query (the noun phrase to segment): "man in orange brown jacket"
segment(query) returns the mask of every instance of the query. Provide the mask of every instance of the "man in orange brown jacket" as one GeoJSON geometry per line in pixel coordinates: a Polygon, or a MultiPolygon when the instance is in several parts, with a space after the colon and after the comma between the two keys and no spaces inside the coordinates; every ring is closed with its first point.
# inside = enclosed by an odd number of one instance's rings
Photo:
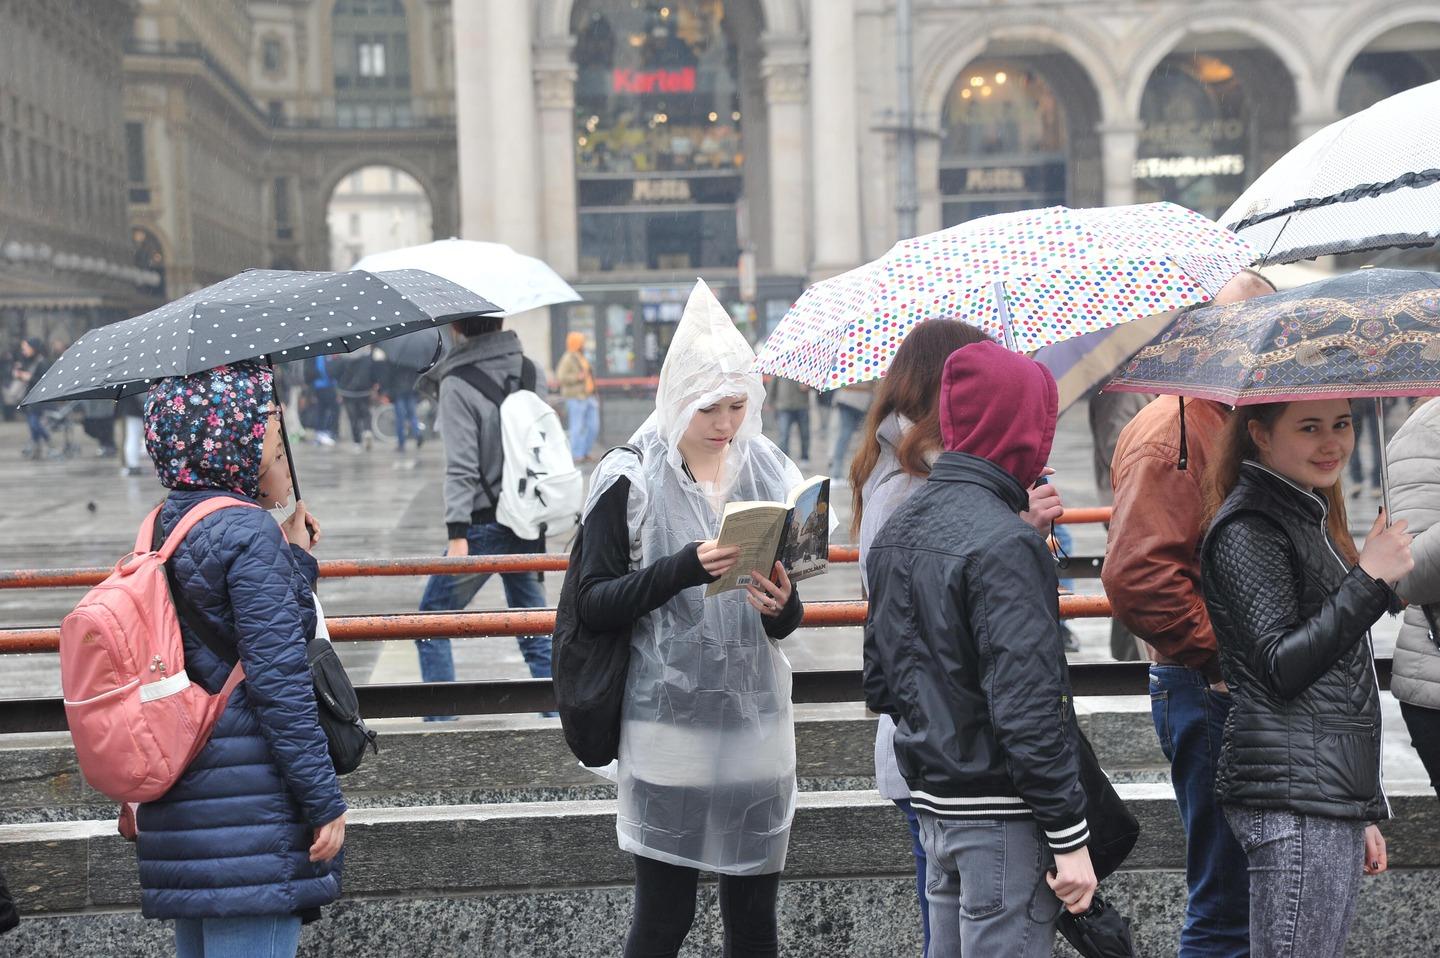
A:
{"type": "MultiPolygon", "coordinates": [[[[1198,549],[1203,534],[1205,474],[1229,413],[1224,405],[1206,400],[1184,400],[1184,460],[1182,465],[1180,399],[1163,395],[1146,406],[1120,434],[1112,465],[1114,507],[1102,580],[1116,617],[1146,644],[1151,659],[1150,680],[1152,715],[1161,746],[1171,765],[1171,777],[1187,839],[1188,904],[1178,958],[1242,958],[1249,955],[1248,873],[1245,855],[1229,828],[1212,791],[1230,697],[1220,675],[1215,636],[1201,592],[1198,549]]],[[[1269,281],[1248,269],[1226,285],[1215,298],[1215,304],[1231,303],[1275,291],[1269,281]]]]}

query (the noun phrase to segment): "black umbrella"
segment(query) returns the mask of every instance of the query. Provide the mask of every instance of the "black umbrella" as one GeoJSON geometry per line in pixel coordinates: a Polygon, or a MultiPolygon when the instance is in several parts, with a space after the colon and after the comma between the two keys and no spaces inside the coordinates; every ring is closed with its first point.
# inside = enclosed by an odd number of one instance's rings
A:
{"type": "MultiPolygon", "coordinates": [[[[155,379],[194,373],[243,360],[264,359],[275,364],[351,350],[415,330],[501,310],[494,304],[463,287],[421,270],[323,272],[249,270],[139,316],[91,330],[69,347],[25,397],[21,405],[69,399],[116,398],[145,391],[155,379]]],[[[286,434],[287,458],[294,469],[286,434]]]]}
{"type": "Polygon", "coordinates": [[[397,367],[418,373],[422,373],[432,367],[445,352],[443,335],[438,329],[422,329],[415,332],[407,333],[389,341],[383,346],[384,360],[397,367]]]}
{"type": "Polygon", "coordinates": [[[1059,929],[1069,943],[1085,958],[1134,958],[1135,953],[1130,927],[1130,921],[1103,900],[1097,891],[1087,912],[1077,915],[1064,910],[1059,920],[1059,929]]]}

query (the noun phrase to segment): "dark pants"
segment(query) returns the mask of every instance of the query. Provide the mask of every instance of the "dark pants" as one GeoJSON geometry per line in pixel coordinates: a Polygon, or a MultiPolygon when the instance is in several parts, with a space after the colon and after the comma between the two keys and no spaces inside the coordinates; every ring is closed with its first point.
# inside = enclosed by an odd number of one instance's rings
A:
{"type": "Polygon", "coordinates": [[[370,430],[371,418],[371,398],[367,395],[358,397],[350,396],[344,397],[343,404],[351,427],[352,441],[356,444],[362,443],[366,433],[370,430]]]}
{"type": "Polygon", "coordinates": [[[1231,705],[1230,696],[1210,690],[1204,674],[1181,666],[1152,665],[1150,672],[1152,715],[1162,750],[1171,764],[1171,778],[1187,839],[1186,872],[1189,897],[1185,921],[1181,933],[1179,958],[1245,958],[1250,952],[1248,861],[1213,794],[1226,719],[1231,705]]]}
{"type": "Polygon", "coordinates": [[[50,441],[50,434],[44,425],[42,414],[32,407],[25,410],[26,419],[32,444],[50,441]]]}
{"type": "MultiPolygon", "coordinates": [[[[677,955],[693,923],[699,874],[697,869],[673,865],[642,856],[635,856],[636,876],[634,912],[623,958],[672,958],[677,955]]],[[[779,955],[776,907],[780,875],[774,873],[754,876],[720,875],[719,896],[724,935],[723,955],[727,958],[774,958],[779,955]]]]}
{"type": "Polygon", "coordinates": [[[318,387],[314,389],[314,395],[316,408],[315,419],[315,430],[326,433],[333,437],[339,430],[339,414],[338,395],[336,389],[332,386],[322,388],[318,387]]]}
{"type": "Polygon", "coordinates": [[[1400,706],[1401,712],[1412,739],[1412,744],[1419,756],[1430,778],[1431,785],[1440,797],[1440,711],[1402,702],[1400,706]]]}
{"type": "Polygon", "coordinates": [[[407,432],[419,443],[423,441],[417,414],[417,394],[412,391],[396,393],[392,398],[396,423],[396,432],[399,449],[404,450],[407,432]]]}
{"type": "Polygon", "coordinates": [[[916,866],[916,881],[917,895],[922,921],[926,953],[928,953],[930,938],[929,905],[926,890],[926,876],[927,862],[925,850],[921,841],[919,820],[909,800],[894,800],[894,804],[905,814],[912,837],[913,846],[912,851],[916,866]]]}
{"type": "Polygon", "coordinates": [[[788,457],[790,456],[790,436],[793,428],[798,428],[800,435],[800,459],[806,460],[810,459],[810,414],[808,408],[797,410],[778,410],[776,414],[778,427],[778,445],[782,453],[788,457]]]}

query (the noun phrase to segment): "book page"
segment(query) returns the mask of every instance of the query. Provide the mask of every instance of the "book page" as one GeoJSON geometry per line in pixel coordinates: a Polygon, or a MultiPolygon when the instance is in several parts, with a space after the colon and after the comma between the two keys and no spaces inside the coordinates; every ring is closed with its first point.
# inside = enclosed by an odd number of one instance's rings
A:
{"type": "Polygon", "coordinates": [[[778,503],[744,502],[728,504],[717,539],[720,546],[739,546],[742,552],[735,569],[707,587],[706,597],[741,588],[751,583],[751,570],[768,573],[779,549],[788,511],[778,503]]]}

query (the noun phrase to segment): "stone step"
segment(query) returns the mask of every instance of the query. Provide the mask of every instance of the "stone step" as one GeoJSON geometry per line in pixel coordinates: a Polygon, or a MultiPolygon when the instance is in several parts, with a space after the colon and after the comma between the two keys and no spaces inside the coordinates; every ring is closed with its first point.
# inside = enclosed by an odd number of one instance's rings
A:
{"type": "MultiPolygon", "coordinates": [[[[556,801],[354,810],[347,829],[346,898],[331,918],[307,930],[306,955],[460,954],[530,956],[613,954],[628,917],[630,862],[615,846],[613,801],[556,801]]],[[[800,796],[785,875],[782,919],[791,953],[867,955],[919,954],[909,835],[899,811],[870,791],[808,793],[800,796]]],[[[35,917],[4,942],[14,955],[108,954],[161,955],[168,946],[161,924],[135,919],[138,891],[133,851],[108,822],[59,822],[0,826],[0,861],[22,912],[35,917]]],[[[1385,826],[1394,873],[1366,882],[1357,935],[1375,953],[1405,957],[1440,954],[1440,926],[1404,916],[1430,915],[1433,888],[1440,875],[1440,807],[1431,791],[1391,795],[1397,819],[1385,826]]],[[[1138,954],[1174,953],[1183,899],[1183,839],[1170,788],[1158,785],[1120,785],[1120,792],[1142,823],[1142,839],[1124,869],[1105,885],[1136,923],[1138,954]]],[[[697,941],[715,940],[714,915],[704,911],[697,941]]]]}

